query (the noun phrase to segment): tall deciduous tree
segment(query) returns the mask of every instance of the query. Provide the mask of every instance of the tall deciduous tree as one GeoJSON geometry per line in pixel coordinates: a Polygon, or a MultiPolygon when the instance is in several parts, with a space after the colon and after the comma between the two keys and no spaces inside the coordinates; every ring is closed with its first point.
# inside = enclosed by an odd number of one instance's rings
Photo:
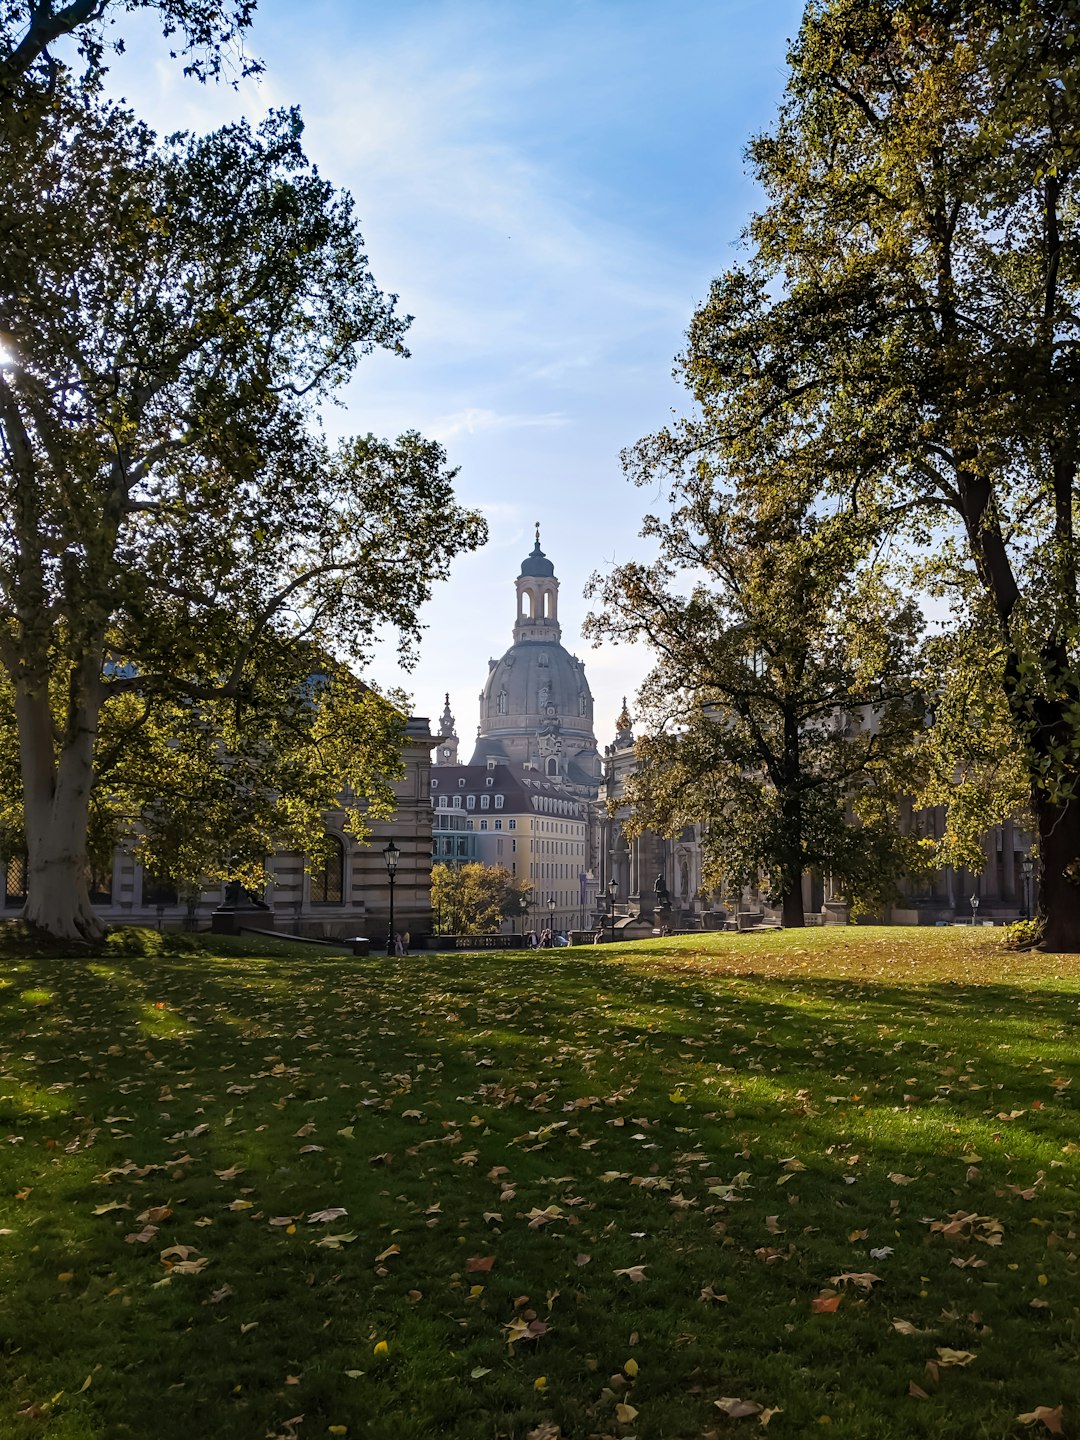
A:
{"type": "Polygon", "coordinates": [[[496,933],[504,920],[518,918],[526,914],[531,886],[517,880],[506,867],[471,863],[457,867],[436,864],[432,871],[432,904],[441,928],[446,932],[460,934],[496,933]]]}
{"type": "Polygon", "coordinates": [[[954,566],[953,536],[982,596],[980,606],[1026,772],[1038,831],[1048,947],[1080,949],[1080,638],[1077,631],[1077,436],[1080,430],[1080,250],[1077,241],[1080,98],[1076,61],[1080,3],[1008,0],[991,7],[972,0],[812,0],[791,53],[788,92],[777,124],[749,150],[769,202],[750,225],[751,258],[716,282],[693,323],[685,368],[702,413],[667,439],[687,457],[719,436],[752,438],[757,427],[784,411],[802,425],[801,462],[883,528],[941,547],[945,566],[954,566]]]}
{"type": "Polygon", "coordinates": [[[0,204],[11,258],[0,301],[0,659],[9,678],[19,739],[29,879],[27,918],[58,936],[94,935],[99,928],[86,893],[87,838],[96,764],[123,729],[121,707],[132,699],[156,723],[183,712],[230,751],[235,744],[284,796],[304,794],[312,814],[310,776],[288,785],[287,747],[271,765],[259,759],[252,714],[279,712],[262,730],[288,747],[288,721],[312,729],[304,705],[341,718],[358,743],[356,764],[339,777],[359,789],[389,767],[398,720],[383,706],[382,744],[363,745],[344,664],[362,665],[381,626],[397,627],[406,661],[419,632],[417,609],[456,552],[482,543],[483,521],[457,507],[441,447],[410,433],[393,443],[363,436],[331,447],[318,426],[318,405],[350,376],[359,358],[378,347],[402,353],[405,324],[372,281],[349,198],[322,181],[303,156],[296,113],[274,114],[255,132],[240,124],[202,138],[176,137],[162,144],[121,111],[85,105],[68,115],[62,89],[49,120],[0,157],[0,204]]]}
{"type": "Polygon", "coordinates": [[[244,74],[259,70],[258,62],[244,57],[239,46],[255,12],[257,0],[123,0],[0,0],[0,113],[10,124],[34,102],[32,87],[44,82],[47,88],[56,80],[58,60],[56,49],[68,40],[87,68],[86,78],[93,83],[99,78],[109,49],[123,49],[123,38],[114,31],[119,14],[146,9],[157,13],[164,34],[176,41],[188,72],[202,79],[220,74],[224,63],[233,58],[244,74]]]}
{"type": "Polygon", "coordinates": [[[773,470],[768,504],[760,492],[765,484],[729,449],[676,471],[673,487],[674,512],[666,521],[651,518],[645,529],[660,541],[661,560],[652,566],[628,563],[591,587],[605,607],[586,624],[593,637],[648,644],[657,659],[638,696],[645,733],[635,745],[638,765],[627,786],[631,830],[649,827],[673,835],[690,822],[702,825],[705,880],[742,886],[764,878],[786,926],[803,926],[802,876],[807,869],[829,873],[842,894],[862,909],[874,908],[890,897],[912,851],[897,828],[896,766],[920,721],[913,662],[920,617],[910,604],[897,600],[872,565],[860,565],[850,516],[815,514],[812,492],[800,499],[790,473],[773,470]],[[738,492],[755,482],[760,489],[748,506],[738,492]]]}

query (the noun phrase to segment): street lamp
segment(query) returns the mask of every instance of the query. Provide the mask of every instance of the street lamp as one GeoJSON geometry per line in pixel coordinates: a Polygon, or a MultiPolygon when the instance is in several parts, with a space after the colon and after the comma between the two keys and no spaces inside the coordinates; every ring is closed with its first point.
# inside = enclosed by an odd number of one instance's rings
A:
{"type": "Polygon", "coordinates": [[[1034,863],[1030,854],[1025,854],[1021,860],[1021,867],[1024,883],[1024,918],[1030,919],[1032,914],[1032,880],[1034,869],[1034,863]]]}
{"type": "Polygon", "coordinates": [[[551,946],[554,947],[554,925],[555,895],[549,892],[548,902],[549,918],[549,924],[548,929],[551,946]]]}
{"type": "Polygon", "coordinates": [[[396,952],[394,914],[394,889],[396,870],[401,853],[392,838],[382,852],[389,879],[389,927],[387,941],[387,957],[394,956],[396,952]]]}
{"type": "Polygon", "coordinates": [[[609,908],[611,939],[613,942],[614,936],[615,902],[618,886],[615,880],[611,879],[606,887],[606,891],[609,903],[609,908]]]}
{"type": "Polygon", "coordinates": [[[970,899],[970,903],[972,911],[972,920],[970,924],[975,925],[980,902],[978,895],[973,894],[970,899]]]}

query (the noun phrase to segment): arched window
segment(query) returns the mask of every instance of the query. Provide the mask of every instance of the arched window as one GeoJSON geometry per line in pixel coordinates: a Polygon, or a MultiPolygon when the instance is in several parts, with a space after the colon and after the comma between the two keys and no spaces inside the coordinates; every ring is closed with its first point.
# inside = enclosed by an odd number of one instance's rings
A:
{"type": "Polygon", "coordinates": [[[4,904],[9,907],[20,906],[25,902],[27,890],[27,858],[24,854],[9,857],[5,866],[5,893],[4,904]]]}
{"type": "Polygon", "coordinates": [[[312,871],[310,881],[310,899],[313,904],[341,904],[343,899],[344,863],[345,857],[344,846],[338,837],[328,836],[327,841],[328,848],[325,857],[312,871]]]}
{"type": "Polygon", "coordinates": [[[508,713],[508,699],[506,689],[501,689],[496,698],[496,713],[499,715],[504,715],[508,713]]]}
{"type": "Polygon", "coordinates": [[[553,757],[549,757],[546,763],[546,774],[549,776],[557,776],[558,772],[558,761],[553,757]]]}

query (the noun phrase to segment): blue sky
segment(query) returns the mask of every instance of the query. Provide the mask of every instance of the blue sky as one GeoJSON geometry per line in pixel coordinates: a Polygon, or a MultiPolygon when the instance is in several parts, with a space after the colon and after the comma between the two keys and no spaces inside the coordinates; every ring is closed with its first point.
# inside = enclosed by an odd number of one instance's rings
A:
{"type": "Polygon", "coordinates": [[[510,645],[515,577],[538,518],[545,550],[556,564],[565,645],[585,658],[596,703],[598,740],[609,741],[623,692],[632,695],[650,662],[644,651],[587,648],[579,637],[588,574],[644,553],[637,533],[643,512],[658,502],[623,479],[618,452],[686,404],[670,373],[689,320],[714,275],[730,264],[756,197],[742,159],[747,138],[770,123],[783,88],[785,45],[798,26],[802,0],[678,0],[664,7],[636,0],[377,0],[261,0],[249,47],[267,64],[263,81],[234,90],[186,81],[151,24],[123,19],[130,49],[113,70],[112,85],[160,130],[205,129],[241,113],[257,118],[271,105],[299,103],[305,117],[307,150],[325,176],[354,193],[374,276],[414,316],[407,362],[380,355],[363,363],[329,429],[394,435],[409,427],[440,439],[459,470],[458,495],[488,514],[492,539],[483,552],[459,561],[424,613],[428,628],[418,668],[403,678],[389,645],[374,663],[374,679],[408,689],[418,713],[437,717],[448,689],[463,742],[473,736],[487,661],[510,645]]]}

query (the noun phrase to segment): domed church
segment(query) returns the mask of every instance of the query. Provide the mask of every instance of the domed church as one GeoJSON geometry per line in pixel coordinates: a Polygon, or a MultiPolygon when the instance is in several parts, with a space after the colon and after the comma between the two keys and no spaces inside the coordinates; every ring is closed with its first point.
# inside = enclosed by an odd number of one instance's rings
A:
{"type": "Polygon", "coordinates": [[[500,660],[490,659],[487,679],[480,696],[480,720],[472,765],[507,764],[514,772],[534,771],[583,798],[596,799],[602,769],[593,727],[593,699],[585,674],[584,662],[562,647],[558,611],[559,583],[552,563],[541,549],[538,522],[534,547],[523,563],[516,581],[517,611],[512,644],[500,660]]]}

